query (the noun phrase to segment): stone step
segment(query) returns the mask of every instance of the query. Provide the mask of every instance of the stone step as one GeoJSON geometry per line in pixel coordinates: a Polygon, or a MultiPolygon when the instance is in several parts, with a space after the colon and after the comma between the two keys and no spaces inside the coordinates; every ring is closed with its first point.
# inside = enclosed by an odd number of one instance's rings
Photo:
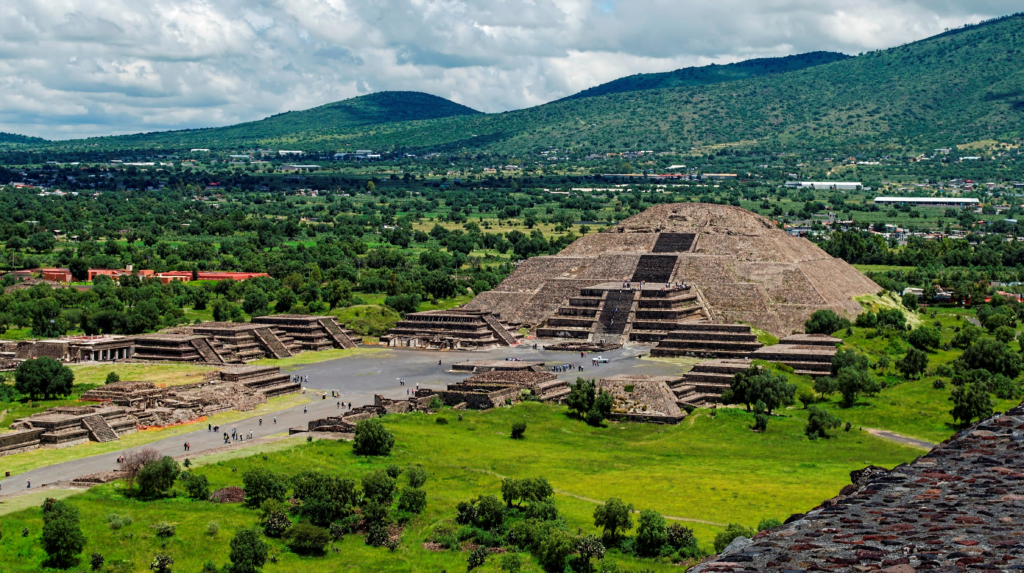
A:
{"type": "Polygon", "coordinates": [[[84,417],[82,420],[93,440],[103,443],[120,440],[117,434],[101,416],[97,415],[84,417]]]}

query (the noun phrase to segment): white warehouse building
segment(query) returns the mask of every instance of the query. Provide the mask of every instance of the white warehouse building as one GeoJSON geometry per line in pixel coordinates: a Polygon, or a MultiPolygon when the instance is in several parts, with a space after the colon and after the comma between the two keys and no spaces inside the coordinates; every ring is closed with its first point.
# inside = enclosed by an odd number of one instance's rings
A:
{"type": "Polygon", "coordinates": [[[933,197],[877,197],[874,201],[875,204],[883,205],[904,204],[923,206],[939,206],[962,207],[976,207],[980,205],[979,199],[973,198],[933,197]]]}

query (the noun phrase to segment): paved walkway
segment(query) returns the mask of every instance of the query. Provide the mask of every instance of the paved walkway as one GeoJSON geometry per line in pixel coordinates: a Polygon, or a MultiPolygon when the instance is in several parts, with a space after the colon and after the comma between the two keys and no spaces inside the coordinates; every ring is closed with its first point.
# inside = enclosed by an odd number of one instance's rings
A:
{"type": "Polygon", "coordinates": [[[585,360],[577,353],[547,352],[524,346],[477,352],[440,352],[394,349],[295,367],[286,371],[308,378],[307,388],[328,391],[328,398],[275,413],[263,413],[261,425],[259,415],[221,427],[221,433],[209,431],[204,423],[193,432],[165,439],[122,452],[103,454],[44,467],[3,480],[0,485],[4,494],[16,489],[25,489],[29,479],[34,487],[74,479],[83,475],[117,469],[116,459],[121,453],[150,447],[165,455],[178,456],[185,454],[184,443],[190,442],[190,452],[197,454],[224,446],[222,432],[234,429],[247,438],[251,430],[254,440],[285,431],[291,427],[305,428],[308,421],[338,414],[337,402],[353,403],[354,407],[373,403],[374,394],[401,399],[419,383],[421,387],[441,389],[468,376],[467,372],[450,372],[451,365],[456,362],[487,360],[501,360],[511,357],[544,362],[548,365],[570,363],[584,366],[584,372],[573,371],[558,374],[560,378],[571,381],[579,376],[602,377],[625,373],[663,375],[680,371],[678,366],[661,362],[637,360],[637,355],[649,352],[648,347],[632,347],[601,354],[611,361],[594,369],[589,360],[598,355],[591,352],[585,360]],[[340,398],[330,399],[329,390],[339,391],[340,398]],[[398,379],[405,379],[405,386],[399,386],[398,379]]]}
{"type": "Polygon", "coordinates": [[[933,449],[937,445],[926,441],[916,439],[893,432],[889,431],[867,428],[864,430],[877,437],[902,444],[924,449],[929,450],[933,449]]]}

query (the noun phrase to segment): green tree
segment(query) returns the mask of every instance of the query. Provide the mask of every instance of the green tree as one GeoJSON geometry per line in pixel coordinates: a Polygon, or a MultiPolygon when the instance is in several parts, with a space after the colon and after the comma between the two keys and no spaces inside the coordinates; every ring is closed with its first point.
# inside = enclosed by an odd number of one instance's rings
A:
{"type": "Polygon", "coordinates": [[[997,373],[1002,374],[1011,379],[1017,378],[1022,369],[1021,357],[1007,346],[993,339],[985,338],[978,341],[966,349],[958,360],[969,369],[984,369],[993,374],[997,373]]]}
{"type": "Polygon", "coordinates": [[[358,455],[375,456],[388,456],[395,442],[395,436],[385,428],[382,422],[377,417],[358,421],[355,431],[353,452],[358,455]]]}
{"type": "Polygon", "coordinates": [[[47,554],[51,563],[58,567],[67,567],[73,564],[77,557],[82,551],[86,543],[86,539],[81,530],[79,522],[79,513],[77,509],[66,501],[49,498],[43,504],[43,526],[41,538],[42,547],[47,554]]]}
{"type": "Polygon", "coordinates": [[[258,530],[245,528],[238,531],[230,543],[230,549],[231,573],[256,573],[266,562],[268,554],[268,545],[260,539],[258,530]]]}
{"type": "Polygon", "coordinates": [[[105,384],[110,384],[115,383],[120,381],[119,375],[115,372],[112,371],[107,374],[105,381],[105,384]]]}
{"type": "Polygon", "coordinates": [[[401,511],[415,514],[419,514],[424,511],[426,504],[426,491],[416,488],[403,488],[399,495],[397,509],[401,511]]]}
{"type": "Polygon", "coordinates": [[[246,293],[242,308],[244,311],[252,316],[262,316],[267,314],[269,301],[267,295],[261,289],[253,288],[246,293]]]}
{"type": "Polygon", "coordinates": [[[922,326],[910,332],[908,338],[908,342],[916,348],[923,351],[934,350],[940,346],[941,342],[941,333],[935,328],[927,326],[922,326]]]}
{"type": "Polygon", "coordinates": [[[362,485],[364,497],[383,504],[390,505],[393,499],[396,488],[396,480],[390,476],[383,470],[376,470],[365,475],[362,479],[362,485]]]}
{"type": "Polygon", "coordinates": [[[916,348],[910,348],[904,357],[896,361],[896,368],[908,379],[919,377],[927,370],[928,361],[927,354],[916,348]]]}
{"type": "Polygon", "coordinates": [[[282,537],[286,544],[294,553],[302,555],[320,555],[324,553],[327,545],[331,540],[330,532],[327,529],[303,522],[293,525],[286,531],[282,537]]]}
{"type": "Polygon", "coordinates": [[[912,312],[916,312],[918,309],[918,298],[916,294],[911,293],[907,293],[902,296],[902,302],[903,306],[912,312]]]}
{"type": "Polygon", "coordinates": [[[47,253],[51,252],[56,244],[56,241],[52,233],[41,231],[30,236],[27,243],[27,247],[39,253],[47,253]]]}
{"type": "Polygon", "coordinates": [[[413,488],[421,488],[425,483],[427,481],[428,475],[422,466],[415,465],[409,468],[406,472],[409,482],[409,486],[413,488]]]}
{"type": "Polygon", "coordinates": [[[984,383],[970,383],[954,387],[949,399],[954,404],[950,412],[955,423],[960,422],[966,425],[974,418],[985,419],[993,414],[993,402],[984,383]]]}
{"type": "Polygon", "coordinates": [[[265,468],[257,467],[243,473],[242,478],[245,494],[245,501],[247,506],[254,508],[260,507],[267,500],[283,501],[286,497],[288,486],[287,479],[265,468]]]}
{"type": "Polygon", "coordinates": [[[581,378],[577,378],[576,383],[571,385],[571,389],[569,394],[565,400],[565,404],[580,417],[584,417],[593,406],[596,395],[596,388],[593,381],[581,378]]]}
{"type": "Polygon", "coordinates": [[[186,491],[189,498],[198,501],[208,501],[210,498],[208,479],[206,475],[189,472],[187,477],[184,482],[186,491]]]}
{"type": "Polygon", "coordinates": [[[603,528],[605,538],[606,536],[614,546],[618,539],[618,533],[628,531],[633,525],[631,513],[635,510],[632,504],[626,504],[619,498],[610,498],[606,503],[596,507],[593,514],[595,527],[603,528]]]}
{"type": "Polygon", "coordinates": [[[833,311],[828,309],[823,309],[814,312],[811,316],[805,323],[805,332],[808,334],[830,334],[846,328],[850,326],[850,322],[833,311]]]}
{"type": "Polygon", "coordinates": [[[723,404],[745,404],[748,412],[759,401],[763,403],[768,414],[777,409],[794,403],[796,388],[794,384],[789,383],[785,376],[767,369],[752,365],[746,370],[736,374],[730,384],[730,388],[725,390],[722,395],[723,404]]]}
{"type": "Polygon", "coordinates": [[[805,428],[805,434],[812,440],[828,437],[827,430],[837,428],[841,425],[841,420],[825,410],[813,405],[807,407],[809,415],[807,424],[805,428]]]}
{"type": "Polygon", "coordinates": [[[70,368],[49,357],[41,357],[22,362],[15,371],[15,390],[34,399],[41,397],[51,399],[56,396],[67,396],[71,394],[74,381],[74,373],[70,368]]]}
{"type": "Polygon", "coordinates": [[[636,544],[636,550],[641,556],[652,557],[658,555],[668,539],[665,519],[662,515],[653,510],[643,510],[640,514],[637,531],[636,544]]]}
{"type": "Polygon", "coordinates": [[[953,337],[951,341],[951,345],[957,348],[966,349],[976,342],[980,337],[983,330],[972,324],[965,324],[953,337]]]}
{"type": "Polygon", "coordinates": [[[565,571],[568,558],[576,551],[576,538],[570,533],[562,529],[554,529],[540,542],[537,554],[538,560],[545,571],[549,573],[561,573],[565,571]]]}
{"type": "Polygon", "coordinates": [[[854,405],[860,394],[875,395],[880,389],[880,385],[871,375],[869,371],[851,367],[845,367],[839,371],[835,385],[837,390],[842,394],[843,398],[842,402],[845,407],[850,407],[854,405]]]}
{"type": "Polygon", "coordinates": [[[140,493],[143,498],[154,498],[163,494],[172,487],[180,472],[180,465],[173,459],[167,455],[157,460],[147,463],[139,470],[136,480],[140,489],[140,493]]]}

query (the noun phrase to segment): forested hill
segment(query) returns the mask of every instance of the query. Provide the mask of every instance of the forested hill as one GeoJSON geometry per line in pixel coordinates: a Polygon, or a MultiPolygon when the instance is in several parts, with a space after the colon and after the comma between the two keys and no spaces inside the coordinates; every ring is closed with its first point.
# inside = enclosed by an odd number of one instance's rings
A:
{"type": "Polygon", "coordinates": [[[44,143],[47,141],[41,138],[10,133],[0,132],[0,144],[39,144],[44,143]]]}
{"type": "Polygon", "coordinates": [[[711,65],[699,67],[691,67],[663,73],[637,74],[614,80],[582,91],[563,100],[570,100],[626,92],[667,88],[704,85],[770,75],[798,70],[843,60],[851,57],[841,53],[819,51],[783,57],[753,59],[726,65],[711,65]]]}
{"type": "Polygon", "coordinates": [[[685,149],[703,145],[755,142],[762,146],[825,149],[924,150],[989,139],[1011,140],[1024,134],[1024,17],[1015,15],[898,47],[789,72],[708,85],[644,90],[567,100],[502,114],[479,114],[460,107],[466,113],[435,119],[400,121],[403,105],[374,105],[374,95],[338,103],[347,111],[336,114],[332,105],[227,128],[56,143],[63,149],[228,147],[249,144],[304,149],[361,148],[452,151],[485,151],[513,154],[556,148],[588,152],[685,149]],[[370,123],[367,117],[391,122],[370,123]],[[365,106],[375,110],[357,113],[365,106]]]}
{"type": "MultiPolygon", "coordinates": [[[[154,146],[170,148],[209,147],[217,148],[263,144],[267,142],[299,142],[306,146],[320,139],[374,128],[382,124],[397,122],[406,122],[480,114],[480,112],[440,97],[420,92],[392,91],[376,93],[335,102],[307,110],[281,113],[262,120],[218,128],[157,132],[114,137],[92,138],[87,142],[103,147],[129,148],[136,146],[154,146]]],[[[74,145],[84,140],[78,140],[57,145],[74,145]]]]}

